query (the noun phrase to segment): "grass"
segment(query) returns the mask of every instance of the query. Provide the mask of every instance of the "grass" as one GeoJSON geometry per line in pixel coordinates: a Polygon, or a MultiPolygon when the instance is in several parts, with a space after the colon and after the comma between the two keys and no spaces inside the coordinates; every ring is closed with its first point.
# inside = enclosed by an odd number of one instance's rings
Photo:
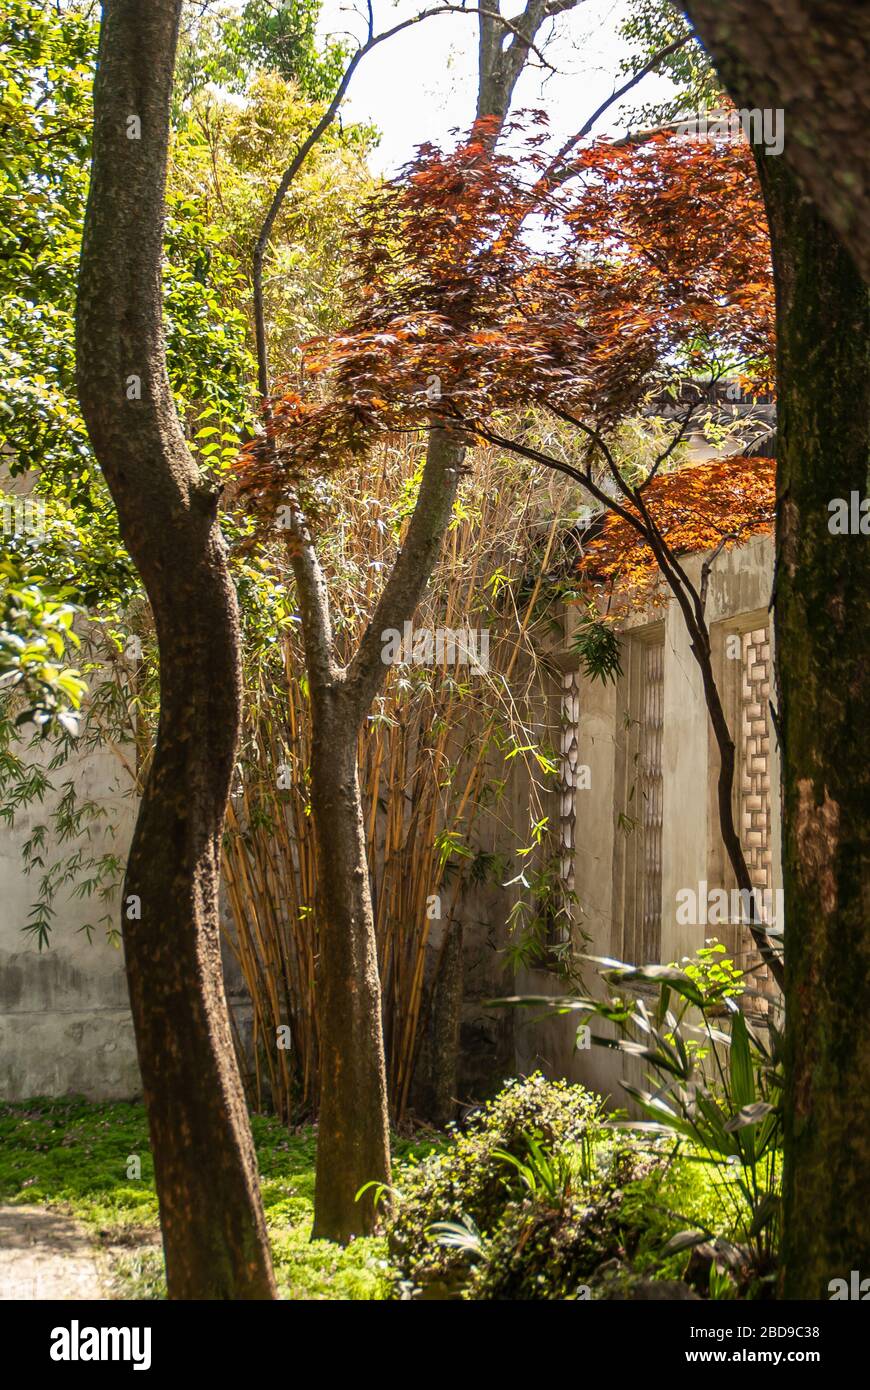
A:
{"type": "MultiPolygon", "coordinates": [[[[133,1103],[93,1103],[76,1097],[60,1099],[36,1098],[27,1102],[0,1105],[0,1202],[54,1206],[81,1221],[111,1253],[116,1292],[124,1298],[157,1298],[165,1296],[160,1247],[154,1243],[158,1233],[158,1212],[144,1107],[133,1103]]],[[[315,1132],[309,1127],[290,1133],[278,1120],[256,1115],[251,1117],[264,1202],[280,1295],[295,1300],[377,1300],[389,1295],[385,1242],[379,1238],[358,1239],[345,1249],[325,1241],[309,1241],[313,1214],[315,1132]]],[[[433,1145],[399,1140],[395,1146],[398,1158],[428,1153],[433,1145]]]]}
{"type": "MultiPolygon", "coordinates": [[[[165,1297],[157,1204],[144,1108],[134,1103],[92,1103],[80,1098],[36,1099],[16,1104],[0,1104],[0,1202],[52,1206],[80,1220],[106,1252],[113,1292],[120,1298],[147,1299],[165,1297]]],[[[292,1300],[381,1300],[395,1295],[396,1274],[389,1265],[384,1238],[360,1238],[345,1249],[327,1241],[311,1241],[316,1137],[310,1126],[290,1132],[274,1119],[254,1114],[251,1121],[261,1177],[261,1186],[280,1296],[292,1300]]],[[[676,1155],[672,1144],[652,1145],[661,1156],[645,1179],[627,1184],[621,1199],[626,1222],[642,1234],[632,1260],[637,1272],[655,1278],[682,1278],[689,1252],[666,1252],[667,1240],[681,1230],[698,1227],[726,1234],[733,1214],[730,1171],[693,1161],[690,1145],[676,1155]]],[[[395,1187],[402,1190],[402,1163],[452,1147],[447,1136],[432,1135],[428,1142],[395,1141],[395,1187]]]]}

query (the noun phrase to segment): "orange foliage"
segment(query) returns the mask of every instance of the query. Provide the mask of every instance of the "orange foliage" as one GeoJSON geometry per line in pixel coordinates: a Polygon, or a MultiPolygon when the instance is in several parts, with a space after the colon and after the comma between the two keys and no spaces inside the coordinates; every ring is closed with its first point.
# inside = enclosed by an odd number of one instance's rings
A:
{"type": "MultiPolygon", "coordinates": [[[[773,528],[775,508],[775,460],[739,456],[689,466],[655,478],[644,492],[644,503],[671,551],[677,556],[730,547],[773,528]]],[[[612,511],[603,516],[600,533],[588,543],[578,571],[593,587],[608,594],[617,589],[620,607],[636,608],[668,599],[669,595],[651,548],[628,522],[612,511]]],[[[620,499],[626,510],[638,515],[636,507],[620,499]]]]}

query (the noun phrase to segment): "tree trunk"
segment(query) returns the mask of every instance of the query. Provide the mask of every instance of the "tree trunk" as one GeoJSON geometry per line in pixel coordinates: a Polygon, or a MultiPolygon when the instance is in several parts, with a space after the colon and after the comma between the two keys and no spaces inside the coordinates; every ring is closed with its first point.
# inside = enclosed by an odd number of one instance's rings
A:
{"type": "Polygon", "coordinates": [[[357,1203],[356,1195],[365,1183],[389,1181],[390,1155],[380,985],[357,762],[358,739],[373,699],[383,684],[387,668],[382,659],[384,633],[411,620],[427,586],[453,509],[465,445],[446,429],[432,427],[417,501],[398,557],[347,671],[335,667],[327,591],[316,555],[300,516],[290,545],[299,594],[312,706],[312,802],[320,868],[319,883],[324,908],[317,981],[321,1058],[321,1088],[316,1171],[314,1236],[343,1241],[372,1230],[373,1192],[357,1203]]]}
{"type": "Polygon", "coordinates": [[[870,316],[867,291],[853,261],[782,161],[765,161],[761,171],[773,242],[778,324],[778,384],[777,555],[775,621],[783,803],[783,866],[785,890],[787,1055],[784,1202],[783,1289],[786,1298],[827,1298],[829,1280],[870,1269],[870,847],[867,840],[870,803],[870,665],[866,651],[870,621],[870,570],[867,534],[831,534],[829,502],[867,497],[870,442],[870,316]]]}
{"type": "Polygon", "coordinates": [[[422,1105],[422,1114],[435,1126],[444,1128],[457,1117],[458,1063],[464,983],[464,936],[462,922],[448,921],[431,980],[423,1046],[421,1050],[425,1063],[419,1089],[422,1105]]]}
{"type": "Polygon", "coordinates": [[[367,1182],[390,1183],[390,1161],[387,1095],[379,973],[357,765],[358,732],[342,694],[334,690],[317,695],[313,701],[312,800],[320,866],[319,889],[322,905],[318,973],[318,995],[321,1035],[321,1082],[313,1236],[343,1241],[372,1230],[375,1211],[373,1190],[357,1203],[356,1195],[367,1182]]]}
{"type": "Polygon", "coordinates": [[[252,1141],[231,1039],[220,957],[217,894],[222,827],[238,735],[241,693],[238,613],[217,518],[217,497],[200,479],[177,420],[165,365],[160,271],[170,102],[180,10],[178,0],[110,0],[104,6],[94,98],[93,165],[82,250],[77,311],[77,376],[80,401],[92,444],[117,506],[122,536],[141,575],[154,613],[160,652],[161,708],[157,744],[128,859],[122,914],[127,973],[155,1170],[170,1298],[272,1299],[275,1292],[252,1141]]]}
{"type": "Polygon", "coordinates": [[[870,54],[870,7],[855,0],[679,0],[738,107],[783,110],[785,142],[782,157],[866,276],[870,274],[870,189],[867,131],[870,113],[866,75],[870,54]]]}
{"type": "Polygon", "coordinates": [[[782,787],[786,1038],[784,1217],[782,1288],[785,1298],[827,1298],[829,1281],[870,1267],[870,883],[867,824],[870,801],[870,674],[866,653],[870,592],[865,536],[831,534],[831,501],[867,498],[870,431],[870,319],[865,277],[870,266],[870,228],[866,200],[866,71],[870,26],[867,6],[799,0],[683,0],[736,106],[785,108],[784,155],[757,157],[770,227],[777,298],[777,549],[774,612],[782,787]]]}
{"type": "Polygon", "coordinates": [[[525,8],[508,20],[501,19],[501,0],[491,0],[479,10],[478,87],[477,118],[492,118],[494,135],[505,121],[510,107],[515,87],[528,59],[540,29],[547,20],[574,8],[581,0],[526,0],[525,8]]]}

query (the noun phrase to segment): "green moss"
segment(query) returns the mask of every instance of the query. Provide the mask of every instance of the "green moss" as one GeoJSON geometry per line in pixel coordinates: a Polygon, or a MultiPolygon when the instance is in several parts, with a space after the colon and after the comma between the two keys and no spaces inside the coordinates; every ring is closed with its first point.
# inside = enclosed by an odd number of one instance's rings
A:
{"type": "MultiPolygon", "coordinates": [[[[59,1206],[109,1244],[130,1242],[131,1248],[113,1260],[118,1293],[125,1298],[160,1298],[165,1293],[160,1249],[137,1248],[136,1243],[152,1240],[158,1228],[158,1212],[144,1107],[135,1103],[95,1104],[79,1098],[52,1099],[38,1098],[23,1103],[0,1105],[0,1202],[59,1206]],[[127,1178],[128,1159],[135,1154],[141,1161],[141,1179],[127,1178]]],[[[359,1239],[345,1249],[324,1241],[311,1242],[316,1141],[311,1127],[290,1134],[276,1119],[254,1115],[252,1125],[261,1175],[263,1198],[281,1297],[296,1299],[380,1299],[387,1295],[385,1242],[381,1239],[359,1239]]],[[[396,1144],[397,1157],[430,1151],[431,1145],[396,1144]]]]}
{"type": "Polygon", "coordinates": [[[19,1104],[0,1104],[0,1200],[11,1203],[59,1204],[92,1228],[121,1232],[132,1226],[152,1226],[157,1224],[157,1208],[144,1108],[140,1105],[123,1103],[94,1104],[75,1097],[58,1100],[38,1098],[19,1104]],[[141,1179],[127,1178],[128,1159],[135,1155],[141,1160],[141,1179]]]}
{"type": "MultiPolygon", "coordinates": [[[[693,1161],[687,1145],[676,1155],[672,1141],[643,1142],[601,1129],[600,1101],[582,1088],[535,1077],[510,1084],[460,1131],[421,1142],[396,1141],[394,1185],[401,1197],[385,1237],[358,1239],[345,1249],[325,1241],[311,1242],[316,1136],[311,1127],[289,1132],[279,1121],[257,1115],[251,1119],[280,1295],[293,1300],[381,1300],[424,1286],[431,1297],[571,1299],[582,1281],[596,1287],[595,1268],[613,1265],[645,1278],[678,1279],[685,1276],[692,1252],[665,1253],[670,1237],[689,1228],[730,1235],[726,1168],[693,1161]],[[558,1156],[547,1183],[539,1181],[530,1189],[506,1154],[529,1161],[528,1135],[538,1134],[546,1154],[558,1156]],[[468,1221],[480,1228],[482,1250],[445,1247],[431,1227],[438,1221],[468,1221]]],[[[0,1202],[54,1205],[78,1219],[112,1250],[112,1268],[118,1297],[144,1299],[165,1297],[156,1196],[143,1106],[134,1104],[98,1104],[70,1098],[0,1105],[0,1202]],[[127,1178],[128,1159],[135,1154],[141,1160],[142,1178],[127,1178]]]]}

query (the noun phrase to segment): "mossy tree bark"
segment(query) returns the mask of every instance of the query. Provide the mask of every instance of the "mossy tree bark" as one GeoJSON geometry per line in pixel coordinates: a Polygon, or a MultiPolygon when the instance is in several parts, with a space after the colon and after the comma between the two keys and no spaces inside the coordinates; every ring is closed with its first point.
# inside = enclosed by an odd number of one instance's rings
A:
{"type": "Polygon", "coordinates": [[[782,158],[843,243],[866,278],[870,276],[870,146],[866,137],[870,116],[870,85],[865,81],[870,53],[870,7],[855,0],[677,0],[696,30],[738,108],[781,109],[784,113],[785,145],[782,158]]]}
{"type": "Polygon", "coordinates": [[[217,517],[217,496],[201,478],[183,440],[166,371],[160,274],[170,102],[181,4],[177,0],[107,0],[104,6],[94,98],[93,163],[82,250],[77,309],[77,383],[84,419],[117,508],[122,535],[141,576],[153,609],[160,651],[160,717],[155,755],[142,799],[128,860],[122,914],[127,973],[155,1170],[170,1298],[270,1299],[275,1293],[252,1140],[231,1038],[221,965],[217,895],[222,827],[239,729],[241,695],[238,612],[217,517]]]}
{"type": "Polygon", "coordinates": [[[866,639],[870,628],[870,534],[831,534],[831,500],[870,496],[870,308],[867,290],[853,260],[781,160],[765,160],[761,169],[773,244],[778,312],[778,436],[775,622],[782,771],[787,1036],[783,1288],[786,1298],[826,1298],[829,1281],[857,1269],[870,1274],[870,888],[870,663],[866,639]]]}
{"type": "Polygon", "coordinates": [[[870,11],[846,0],[681,0],[737,107],[783,108],[786,143],[781,157],[756,156],[770,225],[777,298],[777,520],[774,612],[782,785],[786,990],[786,1108],[782,1288],[785,1298],[826,1298],[830,1280],[870,1266],[870,868],[867,843],[870,806],[870,669],[867,656],[870,579],[867,535],[831,533],[831,501],[867,498],[870,433],[870,324],[866,278],[870,268],[870,219],[867,206],[867,85],[864,79],[870,47],[870,11]]]}

